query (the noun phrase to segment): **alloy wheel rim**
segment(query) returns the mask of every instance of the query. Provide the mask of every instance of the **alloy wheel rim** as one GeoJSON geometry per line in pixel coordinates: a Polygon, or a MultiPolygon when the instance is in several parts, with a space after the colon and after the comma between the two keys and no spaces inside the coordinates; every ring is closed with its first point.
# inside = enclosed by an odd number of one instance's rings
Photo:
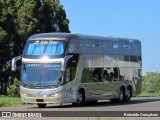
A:
{"type": "Polygon", "coordinates": [[[80,92],[78,95],[78,103],[81,103],[82,101],[82,94],[80,92]]]}
{"type": "Polygon", "coordinates": [[[130,97],[130,90],[127,90],[127,99],[131,98],[130,97]]]}
{"type": "Polygon", "coordinates": [[[123,100],[124,95],[122,91],[121,90],[120,97],[120,101],[124,101],[123,100]]]}

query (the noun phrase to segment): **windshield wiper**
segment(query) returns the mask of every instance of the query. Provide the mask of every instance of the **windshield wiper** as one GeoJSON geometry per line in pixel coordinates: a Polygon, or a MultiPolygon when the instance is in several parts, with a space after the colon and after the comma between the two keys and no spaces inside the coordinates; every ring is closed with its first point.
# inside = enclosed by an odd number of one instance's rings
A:
{"type": "Polygon", "coordinates": [[[58,85],[52,84],[48,85],[51,86],[58,87],[58,85]]]}
{"type": "Polygon", "coordinates": [[[29,86],[34,86],[30,83],[22,83],[20,84],[24,87],[29,86]]]}

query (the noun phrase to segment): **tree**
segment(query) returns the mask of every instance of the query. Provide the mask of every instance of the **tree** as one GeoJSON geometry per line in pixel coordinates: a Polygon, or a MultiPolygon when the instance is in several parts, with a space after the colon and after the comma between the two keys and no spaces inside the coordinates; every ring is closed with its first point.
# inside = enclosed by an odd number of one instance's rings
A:
{"type": "Polygon", "coordinates": [[[14,30],[14,20],[15,16],[14,11],[15,11],[14,6],[14,1],[10,0],[0,0],[0,85],[1,85],[0,89],[0,93],[2,94],[6,94],[7,92],[7,86],[9,82],[6,80],[9,80],[9,76],[11,75],[10,67],[9,66],[10,60],[12,56],[12,51],[11,53],[12,48],[12,44],[14,36],[15,31],[14,30]]]}
{"type": "Polygon", "coordinates": [[[66,17],[66,15],[65,10],[64,10],[62,5],[60,4],[59,0],[42,0],[41,6],[38,13],[38,17],[40,21],[41,28],[40,29],[44,32],[50,32],[54,31],[61,32],[70,32],[68,27],[69,21],[66,17]]]}
{"type": "Polygon", "coordinates": [[[0,94],[7,94],[7,88],[13,81],[14,77],[19,78],[17,72],[13,74],[12,73],[13,78],[11,80],[11,74],[10,67],[11,59],[16,56],[21,55],[23,51],[24,45],[28,37],[32,35],[37,33],[48,32],[70,32],[68,27],[69,21],[66,17],[66,15],[65,11],[59,1],[60,0],[0,0],[0,94]]]}

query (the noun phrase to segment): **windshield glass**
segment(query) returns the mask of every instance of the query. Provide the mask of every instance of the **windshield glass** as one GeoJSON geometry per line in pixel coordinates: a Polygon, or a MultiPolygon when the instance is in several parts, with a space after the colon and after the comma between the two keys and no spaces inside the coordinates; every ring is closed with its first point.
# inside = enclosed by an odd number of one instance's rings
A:
{"type": "Polygon", "coordinates": [[[32,57],[45,55],[50,56],[60,56],[64,55],[65,51],[65,41],[61,41],[49,40],[36,40],[32,41],[28,41],[26,44],[24,52],[24,57],[32,57]]]}
{"type": "Polygon", "coordinates": [[[61,64],[45,63],[37,63],[33,64],[35,63],[30,63],[24,64],[23,62],[22,67],[22,73],[21,84],[24,86],[55,86],[59,85],[62,79],[61,64]]]}

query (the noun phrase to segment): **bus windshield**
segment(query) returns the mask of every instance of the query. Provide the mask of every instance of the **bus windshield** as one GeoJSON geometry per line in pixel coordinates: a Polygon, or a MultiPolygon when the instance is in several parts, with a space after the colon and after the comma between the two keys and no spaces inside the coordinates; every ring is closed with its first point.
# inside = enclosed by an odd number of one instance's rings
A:
{"type": "Polygon", "coordinates": [[[26,44],[24,51],[24,57],[29,57],[40,56],[44,55],[51,56],[60,56],[64,55],[65,51],[65,41],[61,41],[49,40],[35,40],[33,41],[28,41],[26,44]]]}
{"type": "Polygon", "coordinates": [[[61,64],[49,63],[23,63],[22,66],[22,72],[21,70],[22,74],[21,81],[22,86],[29,86],[34,87],[39,86],[43,87],[52,86],[58,86],[62,81],[62,77],[63,79],[61,68],[61,64]]]}

